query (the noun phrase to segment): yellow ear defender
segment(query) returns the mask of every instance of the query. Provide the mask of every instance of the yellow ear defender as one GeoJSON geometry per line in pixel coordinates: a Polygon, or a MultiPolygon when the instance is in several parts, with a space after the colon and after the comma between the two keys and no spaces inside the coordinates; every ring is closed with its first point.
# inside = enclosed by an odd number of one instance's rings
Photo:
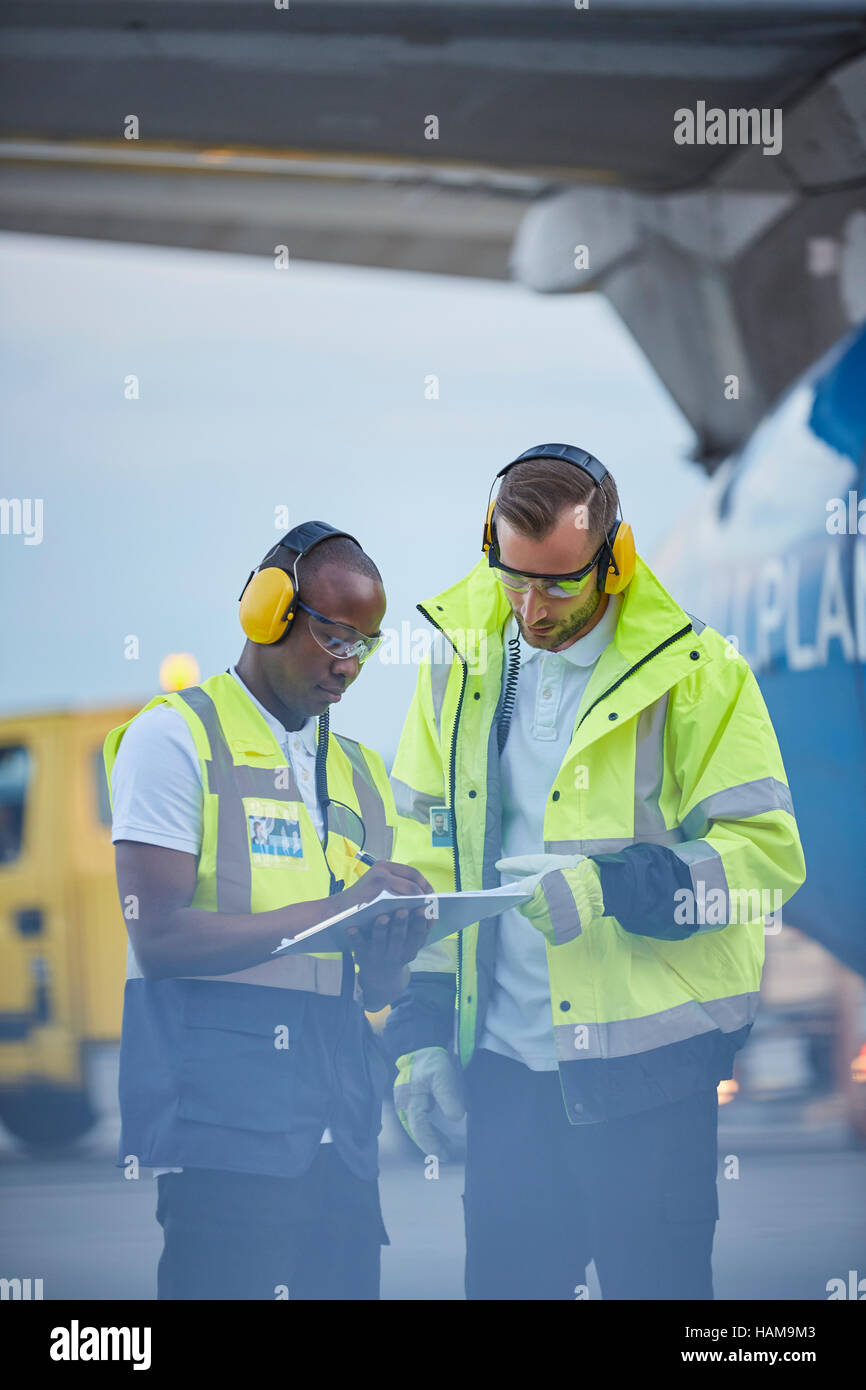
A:
{"type": "MultiPolygon", "coordinates": [[[[636,554],[633,533],[630,524],[617,517],[608,533],[599,558],[597,588],[608,593],[620,593],[627,587],[634,575],[636,554]]],[[[544,444],[527,450],[498,472],[491,485],[491,494],[497,480],[519,463],[538,458],[551,458],[567,462],[589,475],[599,488],[610,473],[599,460],[584,450],[565,444],[544,444]]],[[[496,498],[489,500],[484,526],[482,550],[492,562],[496,549],[496,538],[494,516],[496,498]]]]}
{"type": "Polygon", "coordinates": [[[607,558],[606,570],[602,572],[602,563],[599,564],[599,578],[604,580],[598,586],[606,593],[620,593],[627,587],[634,575],[636,550],[631,525],[618,518],[611,528],[606,539],[605,553],[607,558]]]}
{"type": "MultiPolygon", "coordinates": [[[[284,636],[295,616],[298,598],[297,564],[320,542],[334,537],[345,536],[359,544],[354,537],[323,522],[311,521],[295,527],[280,540],[257,569],[251,572],[240,598],[240,622],[246,637],[259,644],[274,644],[284,636]],[[281,567],[280,549],[297,551],[291,573],[281,567]]],[[[287,557],[283,556],[282,561],[287,564],[287,557]]]]}
{"type": "MultiPolygon", "coordinates": [[[[495,541],[493,530],[493,516],[495,505],[495,499],[493,499],[488,506],[484,527],[482,550],[486,555],[495,541]]],[[[497,474],[497,478],[502,475],[497,474]]]]}

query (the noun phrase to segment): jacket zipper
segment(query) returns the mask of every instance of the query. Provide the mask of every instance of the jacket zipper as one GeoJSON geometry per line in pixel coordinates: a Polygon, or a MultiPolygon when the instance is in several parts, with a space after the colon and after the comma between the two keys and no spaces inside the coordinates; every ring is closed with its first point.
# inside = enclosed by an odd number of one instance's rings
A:
{"type": "MultiPolygon", "coordinates": [[[[449,789],[453,825],[452,852],[454,870],[455,892],[461,889],[455,797],[456,753],[458,729],[468,674],[466,662],[444,630],[431,616],[422,605],[418,603],[417,609],[431,624],[445,636],[462,665],[462,680],[452,733],[449,760],[449,789]]],[[[591,711],[645,664],[673,643],[694,629],[689,623],[644,656],[596,699],[583,715],[577,726],[578,729],[591,711]]],[[[462,933],[458,933],[457,977],[456,982],[458,1016],[457,1039],[457,1055],[460,1056],[460,1034],[459,1025],[462,994],[462,933]]]]}
{"type": "MultiPolygon", "coordinates": [[[[452,851],[455,891],[461,891],[461,882],[457,836],[457,828],[455,794],[457,736],[459,722],[468,675],[466,662],[444,630],[430,615],[422,605],[418,604],[417,609],[431,624],[445,636],[462,665],[462,680],[452,733],[449,761],[449,790],[452,818],[452,851]]],[[[459,1028],[460,1001],[462,996],[462,933],[458,933],[457,977],[456,981],[458,1020],[457,1053],[459,1058],[460,1047],[459,1028]]]]}
{"type": "Polygon", "coordinates": [[[584,721],[595,707],[621,686],[621,684],[636,672],[647,662],[666,648],[693,630],[692,623],[689,624],[668,638],[643,657],[594,700],[578,722],[575,732],[579,729],[584,721]]]}

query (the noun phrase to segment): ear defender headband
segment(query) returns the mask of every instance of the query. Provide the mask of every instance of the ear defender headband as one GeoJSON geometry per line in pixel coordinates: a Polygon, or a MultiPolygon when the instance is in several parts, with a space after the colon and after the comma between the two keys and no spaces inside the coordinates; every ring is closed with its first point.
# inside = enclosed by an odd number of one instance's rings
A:
{"type": "Polygon", "coordinates": [[[358,543],[355,537],[326,523],[311,520],[293,528],[273,548],[259,567],[251,572],[240,598],[240,622],[246,637],[259,644],[274,644],[284,636],[296,614],[298,598],[297,568],[299,561],[324,540],[344,536],[358,543]],[[291,574],[280,566],[279,553],[280,549],[297,551],[291,574]]]}
{"type": "MultiPolygon", "coordinates": [[[[606,535],[598,563],[597,588],[607,593],[618,593],[625,589],[633,577],[635,566],[635,545],[631,526],[618,517],[606,535]]],[[[533,459],[549,458],[564,461],[576,467],[589,476],[600,489],[609,472],[599,460],[584,450],[565,444],[554,443],[536,446],[526,451],[498,472],[491,485],[491,495],[497,480],[519,463],[533,459]]],[[[489,500],[484,527],[482,550],[490,558],[491,550],[498,554],[494,515],[496,498],[489,500]]]]}

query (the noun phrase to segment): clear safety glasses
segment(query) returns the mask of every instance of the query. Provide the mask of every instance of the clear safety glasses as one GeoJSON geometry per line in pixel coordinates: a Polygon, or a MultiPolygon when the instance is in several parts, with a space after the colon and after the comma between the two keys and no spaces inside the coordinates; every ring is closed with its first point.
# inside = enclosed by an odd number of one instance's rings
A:
{"type": "Polygon", "coordinates": [[[364,663],[383,640],[381,632],[371,637],[364,634],[350,626],[330,619],[298,600],[296,605],[307,613],[309,629],[317,644],[336,659],[358,658],[360,664],[364,663]]]}
{"type": "Polygon", "coordinates": [[[527,593],[532,587],[551,598],[561,598],[577,596],[586,589],[590,576],[604,549],[603,544],[591,561],[579,571],[561,575],[548,575],[524,574],[510,570],[501,563],[498,556],[490,559],[491,566],[495,568],[499,579],[503,587],[517,593],[527,593]]]}

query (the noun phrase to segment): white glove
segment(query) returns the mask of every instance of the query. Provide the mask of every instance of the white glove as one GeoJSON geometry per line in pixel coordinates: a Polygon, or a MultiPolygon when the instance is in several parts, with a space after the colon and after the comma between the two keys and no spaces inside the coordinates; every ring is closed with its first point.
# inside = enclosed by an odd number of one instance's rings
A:
{"type": "Polygon", "coordinates": [[[502,872],[517,877],[543,874],[551,870],[576,867],[586,856],[580,854],[564,855],[544,853],[525,855],[501,859],[496,862],[495,867],[502,872]]]}
{"type": "Polygon", "coordinates": [[[603,892],[599,868],[593,860],[583,855],[530,855],[498,860],[496,866],[500,871],[517,876],[521,887],[533,890],[532,895],[518,910],[543,934],[550,945],[556,947],[572,941],[596,919],[604,916],[603,892]],[[551,893],[556,906],[556,919],[551,915],[551,893]]]}
{"type": "Polygon", "coordinates": [[[394,1088],[395,1109],[403,1127],[425,1156],[432,1155],[447,1158],[448,1148],[446,1138],[434,1127],[428,1115],[437,1104],[445,1118],[452,1121],[459,1121],[465,1113],[460,1074],[447,1051],[440,1047],[428,1047],[400,1057],[397,1062],[398,1074],[394,1088]]]}

